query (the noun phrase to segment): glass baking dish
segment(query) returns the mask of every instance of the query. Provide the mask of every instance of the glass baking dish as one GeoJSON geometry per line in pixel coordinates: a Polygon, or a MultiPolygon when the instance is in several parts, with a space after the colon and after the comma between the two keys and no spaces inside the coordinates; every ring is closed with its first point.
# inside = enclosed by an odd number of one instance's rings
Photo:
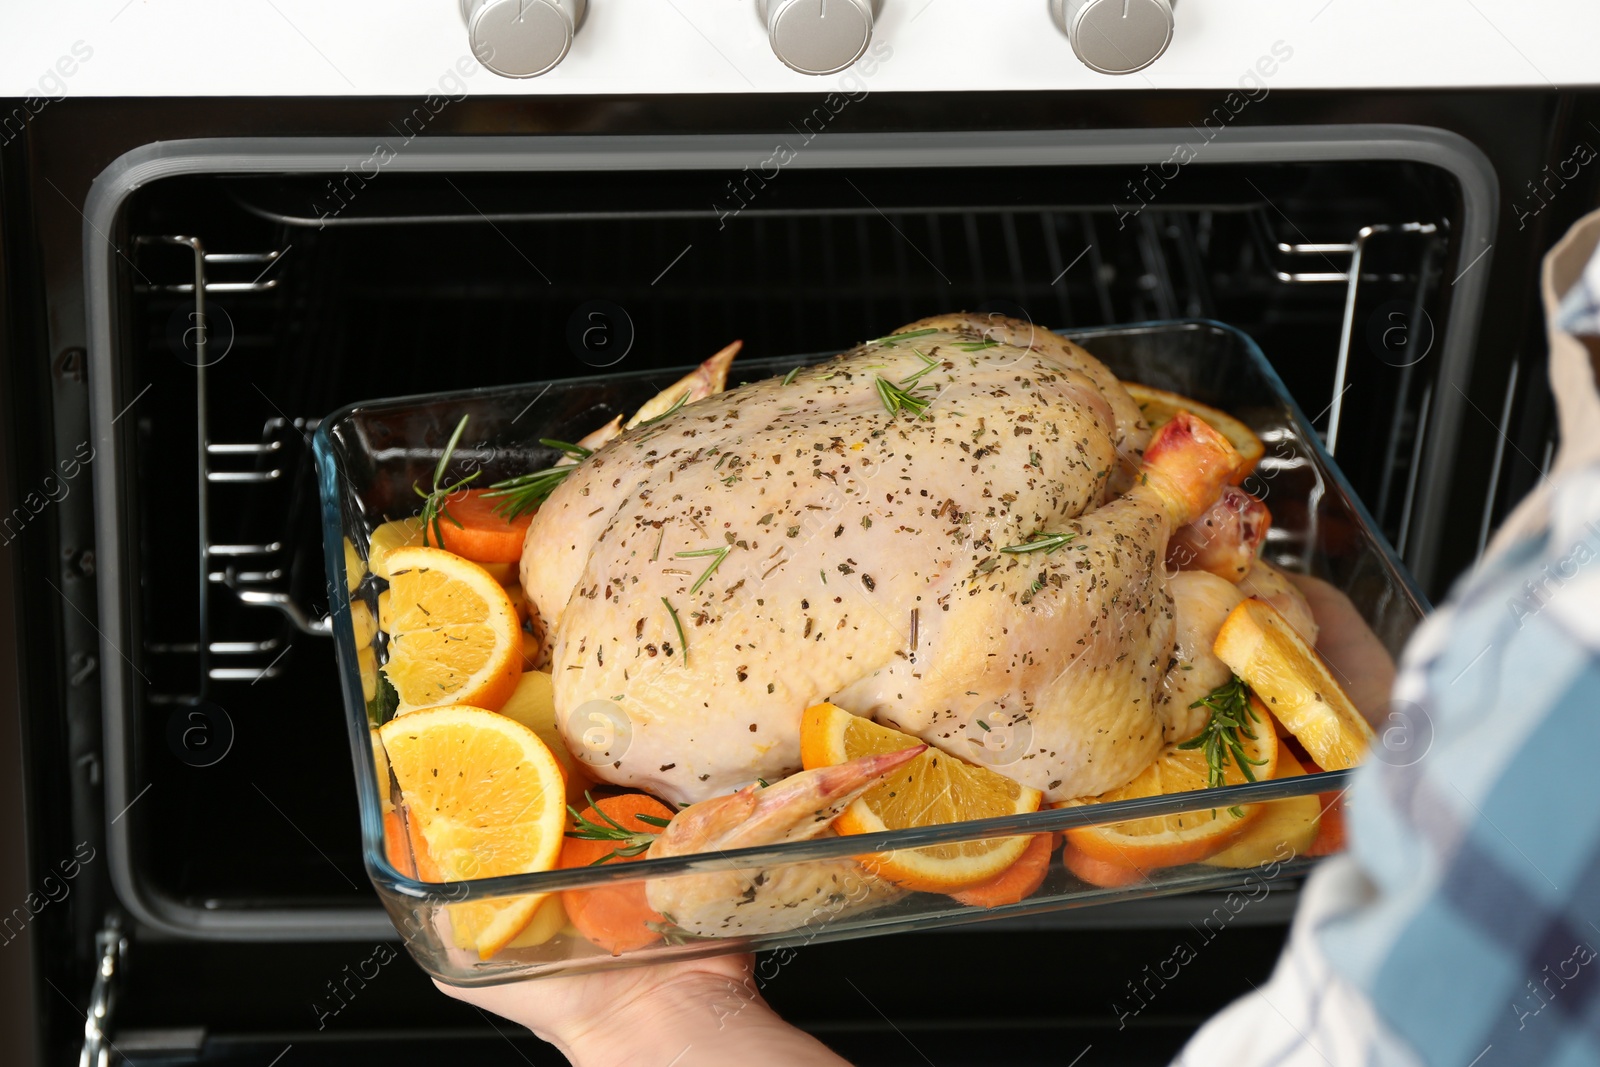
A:
{"type": "MultiPolygon", "coordinates": [[[[386,846],[384,819],[398,793],[377,743],[378,703],[369,699],[374,666],[384,658],[382,632],[359,648],[351,604],[364,604],[374,619],[383,582],[365,571],[368,539],[379,523],[418,512],[413,483],[426,484],[459,419],[470,414],[469,431],[455,449],[453,470],[483,469],[482,483],[548,466],[556,457],[538,438],[575,440],[618,414],[627,414],[681,376],[680,370],[615,374],[351,405],[321,421],[315,440],[333,628],[356,775],[365,868],[408,948],[424,969],[449,984],[472,985],[964,923],[1187,891],[1232,889],[1216,913],[1221,924],[1274,880],[1299,876],[1315,862],[1299,842],[1232,858],[1233,868],[1203,862],[1151,870],[1130,884],[1107,888],[1082,880],[1053,851],[1044,884],[1021,902],[987,909],[930,892],[883,893],[852,879],[778,920],[762,920],[760,932],[701,938],[663,922],[659,941],[615,955],[590,943],[544,904],[524,935],[487,960],[452,940],[451,910],[479,901],[588,891],[644,881],[655,896],[748,890],[780,875],[800,877],[845,869],[849,856],[986,838],[1037,833],[1244,804],[1272,804],[1289,820],[1314,794],[1329,802],[1346,787],[1348,770],[1249,783],[1227,788],[893,832],[450,883],[419,882],[392,864],[390,847],[405,864],[405,841],[386,846]]],[[[1262,436],[1267,453],[1246,487],[1269,501],[1274,523],[1262,555],[1278,567],[1323,578],[1346,594],[1391,657],[1396,657],[1425,610],[1423,598],[1261,351],[1248,336],[1224,324],[1173,320],[1068,333],[1125,379],[1177,392],[1230,411],[1262,436]]],[[[735,363],[734,380],[755,380],[827,357],[795,357],[735,363]]],[[[1384,719],[1383,691],[1352,695],[1372,722],[1384,719]]],[[[1337,669],[1338,649],[1322,649],[1337,669]]]]}

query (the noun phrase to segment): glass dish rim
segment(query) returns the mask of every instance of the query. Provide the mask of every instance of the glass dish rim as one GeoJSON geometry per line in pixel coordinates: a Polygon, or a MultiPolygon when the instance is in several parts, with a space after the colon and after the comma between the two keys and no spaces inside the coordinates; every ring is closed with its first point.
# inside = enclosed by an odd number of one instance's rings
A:
{"type": "MultiPolygon", "coordinates": [[[[775,866],[948,842],[1060,830],[1252,802],[1263,802],[1348,789],[1354,768],[1169,795],[1039,811],[1028,814],[840,838],[827,838],[711,854],[693,854],[591,868],[561,869],[454,882],[428,882],[403,874],[388,861],[381,798],[376,787],[374,739],[359,678],[343,544],[345,533],[338,493],[339,466],[330,428],[360,412],[478,399],[514,388],[526,388],[548,383],[534,382],[373,399],[346,404],[320,420],[313,441],[334,638],[360,812],[363,866],[376,888],[417,903],[458,903],[469,900],[550,892],[680,874],[775,866]]],[[[1427,614],[1428,602],[1315,431],[1304,412],[1252,336],[1226,323],[1204,318],[1176,318],[1053,332],[1077,342],[1103,335],[1179,329],[1210,329],[1233,335],[1303,434],[1299,441],[1313,458],[1320,475],[1333,485],[1359,518],[1363,540],[1382,557],[1421,616],[1427,614]]],[[[550,381],[568,385],[604,383],[631,374],[671,375],[675,367],[640,372],[604,373],[550,381]]],[[[770,357],[814,362],[831,357],[831,353],[770,357]]]]}

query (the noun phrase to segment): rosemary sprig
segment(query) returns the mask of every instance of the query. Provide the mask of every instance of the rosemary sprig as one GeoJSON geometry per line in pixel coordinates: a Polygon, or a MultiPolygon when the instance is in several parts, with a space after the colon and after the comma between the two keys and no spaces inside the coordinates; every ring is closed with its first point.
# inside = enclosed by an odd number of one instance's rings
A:
{"type": "Polygon", "coordinates": [[[422,520],[424,547],[429,544],[429,532],[433,533],[436,547],[443,547],[442,519],[447,519],[459,528],[463,526],[448,510],[448,499],[476,479],[482,471],[476,471],[452,484],[444,484],[446,472],[454,451],[466,427],[469,417],[463,414],[441,454],[433,474],[431,492],[424,492],[415,481],[413,487],[417,495],[423,499],[422,520]]]}
{"type": "Polygon", "coordinates": [[[700,940],[702,936],[696,934],[681,927],[670,921],[661,922],[649,921],[645,923],[645,927],[661,935],[664,943],[670,946],[676,946],[684,944],[691,940],[700,940]]]}
{"type": "MultiPolygon", "coordinates": [[[[565,832],[566,837],[584,840],[618,842],[617,847],[592,862],[590,866],[600,865],[614,859],[630,859],[647,851],[657,836],[656,831],[632,831],[623,826],[598,806],[589,792],[585,791],[584,796],[590,808],[598,814],[604,822],[597,822],[587,818],[570,805],[567,809],[577,829],[565,832]]],[[[670,820],[654,816],[639,814],[634,817],[648,825],[664,828],[669,825],[670,820]]]]}
{"type": "Polygon", "coordinates": [[[688,551],[681,551],[674,554],[679,558],[716,557],[690,588],[689,592],[691,595],[697,592],[701,587],[717,569],[732,549],[728,546],[688,551]]]}
{"type": "Polygon", "coordinates": [[[687,640],[678,614],[676,610],[667,598],[664,596],[660,599],[667,609],[674,625],[680,642],[684,665],[687,666],[687,640]]]}
{"type": "Polygon", "coordinates": [[[925,328],[918,330],[876,338],[864,343],[869,344],[883,344],[887,346],[893,346],[897,341],[935,334],[940,331],[936,328],[925,328]]]}
{"type": "Polygon", "coordinates": [[[899,384],[903,386],[909,386],[928,373],[942,366],[943,361],[913,348],[912,352],[923,360],[924,365],[913,373],[901,379],[899,384]]]}
{"type": "Polygon", "coordinates": [[[781,385],[786,386],[792,384],[794,380],[803,367],[797,366],[787,373],[782,380],[781,385]]]}
{"type": "Polygon", "coordinates": [[[1076,533],[1050,533],[1041,531],[1034,534],[1026,541],[1018,544],[1001,547],[999,551],[1011,554],[1031,553],[1037,551],[1044,551],[1048,554],[1072,541],[1075,537],[1076,533]]]}
{"type": "Polygon", "coordinates": [[[579,445],[554,439],[540,439],[541,444],[559,451],[572,462],[566,462],[538,471],[493,483],[484,497],[500,499],[495,511],[510,520],[539,507],[576,467],[576,463],[592,454],[592,450],[579,445]]]}
{"type": "Polygon", "coordinates": [[[932,419],[931,415],[927,414],[927,409],[933,401],[929,398],[921,397],[897,384],[891,382],[879,375],[875,377],[875,386],[880,398],[891,417],[898,415],[902,410],[911,412],[915,417],[922,419],[932,419]]]}
{"type": "Polygon", "coordinates": [[[955,347],[965,352],[970,353],[976,352],[999,346],[1000,342],[990,339],[983,339],[985,340],[970,342],[959,342],[955,343],[955,347]]]}
{"type": "MultiPolygon", "coordinates": [[[[1256,781],[1252,766],[1262,766],[1266,760],[1251,760],[1244,750],[1240,737],[1254,741],[1257,736],[1250,725],[1261,720],[1250,703],[1245,683],[1236,676],[1228,682],[1191,704],[1191,708],[1205,706],[1210,712],[1207,722],[1199,734],[1177,746],[1184,750],[1203,749],[1208,769],[1208,786],[1214,788],[1225,785],[1227,768],[1230,758],[1247,781],[1256,781]]],[[[1230,812],[1238,816],[1242,809],[1232,808],[1230,812]]]]}

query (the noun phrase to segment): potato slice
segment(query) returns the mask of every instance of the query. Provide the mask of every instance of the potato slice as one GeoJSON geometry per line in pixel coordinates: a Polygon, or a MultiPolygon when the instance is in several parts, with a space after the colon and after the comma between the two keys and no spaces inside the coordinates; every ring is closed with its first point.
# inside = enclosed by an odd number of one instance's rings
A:
{"type": "Polygon", "coordinates": [[[347,593],[353,594],[367,573],[367,565],[360,557],[350,538],[346,537],[343,541],[344,557],[346,569],[346,577],[347,593]]]}
{"type": "Polygon", "coordinates": [[[397,549],[416,546],[423,544],[423,534],[422,521],[418,516],[403,519],[387,521],[376,528],[369,539],[367,565],[375,576],[385,579],[389,578],[387,563],[388,556],[397,549]]]}
{"type": "Polygon", "coordinates": [[[508,949],[537,947],[551,940],[567,926],[567,916],[559,893],[552,893],[538,908],[527,926],[506,945],[508,949]]]}
{"type": "Polygon", "coordinates": [[[371,608],[363,601],[351,601],[350,611],[356,646],[359,650],[372,646],[377,630],[377,623],[371,608]]]}
{"type": "Polygon", "coordinates": [[[528,670],[523,673],[516,689],[509,700],[500,709],[500,713],[533,730],[547,746],[560,764],[566,776],[568,803],[580,809],[587,806],[583,792],[593,786],[593,776],[585,765],[572,755],[556,723],[556,710],[551,675],[546,672],[528,670]]]}

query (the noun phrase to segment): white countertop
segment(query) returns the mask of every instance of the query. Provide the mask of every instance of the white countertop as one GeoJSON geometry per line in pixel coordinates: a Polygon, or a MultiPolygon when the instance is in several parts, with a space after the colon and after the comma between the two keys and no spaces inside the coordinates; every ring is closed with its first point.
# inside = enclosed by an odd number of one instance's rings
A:
{"type": "MultiPolygon", "coordinates": [[[[543,77],[517,81],[496,76],[473,61],[455,0],[8,0],[0,17],[0,96],[423,96],[432,92],[510,95],[801,92],[834,89],[847,75],[810,77],[789,71],[772,55],[752,0],[591,0],[588,16],[563,64],[543,77]]],[[[1270,89],[1600,85],[1600,3],[1595,0],[1177,0],[1175,36],[1168,52],[1144,72],[1118,77],[1097,74],[1080,64],[1048,16],[1046,0],[884,0],[873,38],[879,60],[866,82],[871,91],[1140,89],[1232,89],[1257,77],[1270,89]]]]}

